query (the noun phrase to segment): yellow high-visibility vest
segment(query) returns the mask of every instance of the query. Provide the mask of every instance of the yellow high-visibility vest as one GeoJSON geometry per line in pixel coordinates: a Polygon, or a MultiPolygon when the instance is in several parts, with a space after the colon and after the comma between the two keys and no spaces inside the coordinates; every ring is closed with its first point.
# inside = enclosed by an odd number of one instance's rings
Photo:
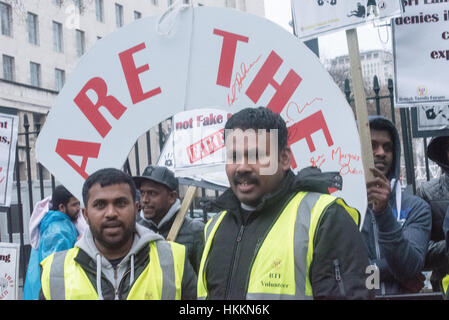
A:
{"type": "Polygon", "coordinates": [[[449,274],[445,276],[441,281],[442,291],[443,297],[446,301],[448,298],[448,294],[449,280],[449,274]]]}
{"type": "MultiPolygon", "coordinates": [[[[264,240],[258,251],[251,268],[246,299],[313,299],[313,294],[309,274],[309,270],[313,255],[315,234],[323,214],[330,205],[337,203],[342,206],[358,226],[360,221],[360,215],[357,210],[349,206],[341,199],[330,195],[310,192],[298,192],[284,209],[264,240]]],[[[206,262],[216,232],[227,211],[223,211],[208,222],[205,228],[205,246],[202,257],[198,277],[197,295],[199,299],[208,299],[206,272],[206,262]]]]}
{"type": "MultiPolygon", "coordinates": [[[[185,253],[185,247],[176,243],[165,241],[154,241],[149,243],[149,263],[132,285],[126,300],[180,300],[181,296],[181,284],[184,271],[185,253]]],[[[46,258],[41,263],[43,269],[41,277],[42,289],[44,295],[47,300],[98,300],[98,294],[82,267],[74,260],[80,250],[77,246],[69,250],[54,253],[46,258]]]]}

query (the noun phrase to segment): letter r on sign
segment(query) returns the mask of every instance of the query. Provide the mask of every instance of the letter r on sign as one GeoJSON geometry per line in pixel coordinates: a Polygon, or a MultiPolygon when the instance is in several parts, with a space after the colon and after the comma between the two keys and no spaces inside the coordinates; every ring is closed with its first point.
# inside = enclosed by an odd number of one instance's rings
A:
{"type": "Polygon", "coordinates": [[[127,108],[120,103],[116,98],[110,95],[107,95],[107,86],[105,82],[102,78],[96,77],[89,80],[74,99],[74,101],[87,118],[95,128],[100,135],[104,138],[112,128],[111,126],[99,111],[98,109],[102,106],[106,107],[117,121],[123,114],[127,108]],[[91,101],[87,94],[88,90],[94,90],[98,98],[96,104],[91,101]]]}

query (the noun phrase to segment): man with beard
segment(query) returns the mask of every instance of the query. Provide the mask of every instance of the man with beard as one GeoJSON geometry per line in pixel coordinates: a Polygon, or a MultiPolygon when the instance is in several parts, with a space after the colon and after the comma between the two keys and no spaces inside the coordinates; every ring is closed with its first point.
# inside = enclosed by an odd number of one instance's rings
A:
{"type": "MultiPolygon", "coordinates": [[[[146,168],[141,176],[132,177],[141,195],[140,204],[142,208],[137,217],[137,223],[167,238],[170,231],[181,206],[181,202],[177,195],[178,181],[171,170],[165,167],[151,165],[146,168]]],[[[196,273],[198,270],[203,248],[203,238],[204,222],[186,216],[174,241],[186,246],[186,250],[189,261],[196,273]]]]}
{"type": "Polygon", "coordinates": [[[329,195],[329,188],[341,188],[342,178],[337,172],[322,173],[318,168],[305,168],[296,175],[290,169],[292,153],[287,144],[287,127],[281,116],[264,107],[244,109],[230,117],[225,126],[226,172],[231,186],[217,200],[215,204],[222,211],[209,221],[205,228],[205,244],[198,277],[198,298],[203,299],[346,299],[368,299],[371,293],[365,285],[369,260],[358,226],[360,216],[357,210],[348,206],[342,199],[329,195]]]}
{"type": "Polygon", "coordinates": [[[392,295],[412,293],[417,293],[423,288],[425,277],[420,273],[423,269],[430,236],[431,222],[430,206],[422,199],[402,191],[399,181],[400,173],[400,142],[398,133],[392,122],[380,116],[369,117],[374,163],[375,168],[370,169],[374,178],[367,182],[367,197],[370,204],[367,210],[362,231],[372,264],[376,264],[380,274],[380,285],[377,291],[378,295],[392,295]]]}
{"type": "Polygon", "coordinates": [[[136,188],[132,178],[120,170],[109,168],[99,170],[88,177],[83,186],[84,216],[90,227],[72,249],[54,254],[42,261],[42,282],[41,299],[72,300],[120,300],[125,299],[130,300],[191,299],[195,298],[195,285],[196,277],[192,268],[185,257],[185,246],[165,241],[162,237],[135,223],[138,206],[136,199],[136,188]]]}
{"type": "Polygon", "coordinates": [[[34,226],[30,230],[31,243],[33,247],[31,251],[24,288],[24,300],[37,300],[41,286],[40,277],[40,269],[39,265],[46,257],[55,252],[67,250],[73,247],[79,236],[81,228],[77,228],[77,220],[81,221],[85,224],[84,220],[80,215],[80,201],[76,198],[63,186],[60,185],[55,188],[50,201],[49,197],[46,202],[36,204],[36,207],[30,220],[30,225],[34,226]]]}

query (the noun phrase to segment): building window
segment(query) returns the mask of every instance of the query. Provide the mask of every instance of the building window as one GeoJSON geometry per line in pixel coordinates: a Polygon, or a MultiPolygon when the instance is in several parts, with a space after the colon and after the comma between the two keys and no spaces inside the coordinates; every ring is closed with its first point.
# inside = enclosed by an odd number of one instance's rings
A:
{"type": "Polygon", "coordinates": [[[52,0],[53,4],[61,7],[63,2],[63,0],[52,0]]]}
{"type": "Polygon", "coordinates": [[[174,0],[168,0],[168,6],[171,6],[174,2],[174,0]]]}
{"type": "Polygon", "coordinates": [[[30,12],[28,12],[27,17],[27,21],[28,37],[29,43],[36,45],[38,45],[38,17],[37,15],[30,12]]]}
{"type": "Polygon", "coordinates": [[[159,5],[158,4],[158,0],[151,0],[151,3],[155,6],[159,5]]]}
{"type": "Polygon", "coordinates": [[[115,6],[116,22],[116,26],[118,27],[122,27],[124,24],[123,10],[123,6],[119,4],[116,3],[115,6]]]}
{"type": "Polygon", "coordinates": [[[40,80],[41,76],[40,75],[41,71],[40,68],[40,64],[32,62],[30,62],[30,73],[31,85],[36,87],[40,87],[40,80]]]}
{"type": "Polygon", "coordinates": [[[59,52],[63,52],[63,31],[62,24],[55,21],[53,21],[53,47],[54,51],[59,52]]]}
{"type": "Polygon", "coordinates": [[[76,33],[77,51],[78,56],[80,57],[84,54],[85,50],[85,35],[84,31],[78,30],[77,28],[76,33]]]}
{"type": "Polygon", "coordinates": [[[1,27],[1,31],[2,35],[8,36],[12,37],[12,12],[11,5],[1,2],[0,3],[0,11],[1,27]]]}
{"type": "Polygon", "coordinates": [[[14,81],[15,76],[14,73],[15,66],[14,63],[14,57],[3,55],[3,77],[5,80],[14,81]]]}
{"type": "Polygon", "coordinates": [[[134,11],[134,19],[137,20],[141,18],[142,16],[141,12],[137,11],[134,11]]]}
{"type": "Polygon", "coordinates": [[[83,4],[82,0],[73,0],[74,5],[79,14],[82,14],[83,12],[83,4]]]}
{"type": "Polygon", "coordinates": [[[56,91],[60,91],[62,88],[65,82],[65,71],[60,69],[55,68],[55,87],[56,91]]]}
{"type": "Polygon", "coordinates": [[[95,1],[96,5],[96,17],[97,21],[102,22],[104,22],[104,7],[103,0],[97,0],[95,1]]]}

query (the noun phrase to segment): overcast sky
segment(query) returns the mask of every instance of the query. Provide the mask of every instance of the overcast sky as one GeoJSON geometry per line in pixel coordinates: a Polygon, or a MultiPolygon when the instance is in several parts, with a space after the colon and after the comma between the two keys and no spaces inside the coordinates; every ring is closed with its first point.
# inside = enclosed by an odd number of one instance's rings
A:
{"type": "MultiPolygon", "coordinates": [[[[376,49],[380,49],[391,50],[391,28],[387,27],[375,28],[371,23],[357,29],[359,43],[359,47],[361,51],[376,49]]],[[[348,54],[346,35],[344,31],[340,31],[319,37],[319,43],[320,57],[327,58],[332,58],[336,56],[348,54]]],[[[292,18],[290,0],[264,0],[266,18],[280,25],[290,32],[292,32],[292,28],[289,26],[289,22],[292,18]]],[[[312,0],[304,0],[308,2],[312,0]]]]}

